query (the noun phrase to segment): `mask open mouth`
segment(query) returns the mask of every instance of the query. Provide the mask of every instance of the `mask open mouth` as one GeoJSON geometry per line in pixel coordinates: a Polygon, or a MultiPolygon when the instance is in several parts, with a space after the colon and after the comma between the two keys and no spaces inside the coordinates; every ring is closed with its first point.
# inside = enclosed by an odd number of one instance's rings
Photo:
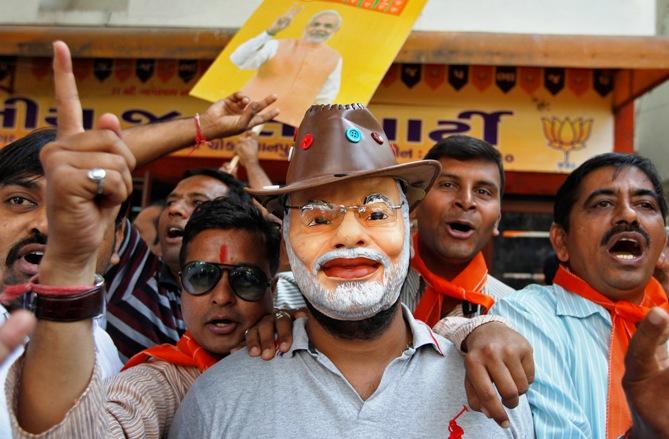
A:
{"type": "Polygon", "coordinates": [[[353,279],[362,278],[373,273],[382,265],[380,262],[370,259],[362,257],[356,258],[339,258],[330,260],[321,266],[321,270],[329,277],[336,277],[346,279],[353,279]]]}

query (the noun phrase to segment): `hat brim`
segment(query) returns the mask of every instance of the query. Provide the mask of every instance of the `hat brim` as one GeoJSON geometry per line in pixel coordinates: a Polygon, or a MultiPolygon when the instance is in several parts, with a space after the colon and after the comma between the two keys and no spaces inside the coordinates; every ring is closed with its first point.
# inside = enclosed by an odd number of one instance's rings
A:
{"type": "Polygon", "coordinates": [[[255,197],[273,214],[282,219],[284,209],[281,201],[283,196],[300,191],[319,187],[330,184],[362,178],[377,177],[391,177],[407,182],[406,195],[412,211],[425,196],[441,171],[441,164],[435,160],[421,160],[412,162],[373,170],[349,172],[325,175],[299,181],[285,186],[260,189],[245,189],[255,197]]]}

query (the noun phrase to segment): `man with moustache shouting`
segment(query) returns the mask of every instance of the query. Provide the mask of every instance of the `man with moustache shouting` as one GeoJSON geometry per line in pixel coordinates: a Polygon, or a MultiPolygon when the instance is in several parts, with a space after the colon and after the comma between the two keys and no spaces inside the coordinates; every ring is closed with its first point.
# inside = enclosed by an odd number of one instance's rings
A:
{"type": "Polygon", "coordinates": [[[398,165],[380,125],[363,105],[313,105],[299,127],[285,186],[250,191],[263,199],[270,212],[284,216],[283,232],[291,267],[308,308],[309,318],[295,321],[292,348],[269,363],[240,352],[230,356],[202,376],[185,398],[171,428],[171,437],[446,437],[449,429],[477,437],[534,437],[525,398],[509,414],[510,422],[503,429],[485,416],[466,407],[463,360],[455,347],[413,318],[410,311],[398,302],[400,291],[409,268],[410,250],[409,211],[419,203],[440,171],[439,163],[430,160],[398,165]]]}
{"type": "Polygon", "coordinates": [[[591,158],[571,173],[557,192],[550,238],[560,264],[552,286],[532,285],[497,302],[492,312],[502,315],[527,338],[534,350],[535,380],[528,392],[537,438],[617,438],[629,431],[632,437],[669,437],[666,389],[669,385],[667,373],[667,315],[657,308],[640,327],[635,349],[631,349],[625,370],[624,358],[638,324],[653,306],[669,310],[666,293],[652,275],[666,241],[665,222],[667,207],[657,171],[648,159],[632,155],[609,153],[591,158]],[[623,373],[633,410],[631,414],[623,389],[623,373]],[[652,420],[646,428],[639,428],[640,417],[652,420]]]}

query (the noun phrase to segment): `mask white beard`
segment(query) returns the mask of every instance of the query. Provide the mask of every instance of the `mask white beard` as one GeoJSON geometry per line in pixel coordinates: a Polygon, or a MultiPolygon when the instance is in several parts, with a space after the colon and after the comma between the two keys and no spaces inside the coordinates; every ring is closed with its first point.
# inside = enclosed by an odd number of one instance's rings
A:
{"type": "Polygon", "coordinates": [[[320,312],[333,319],[348,321],[355,321],[367,319],[389,308],[397,301],[404,281],[407,275],[410,259],[410,224],[408,204],[402,192],[403,205],[401,212],[404,222],[404,241],[398,263],[394,265],[387,256],[376,251],[360,248],[336,250],[321,256],[310,271],[305,265],[295,254],[289,239],[290,215],[286,215],[283,223],[284,239],[289,260],[295,279],[306,300],[320,312]],[[347,257],[351,258],[361,256],[381,262],[384,268],[383,284],[377,281],[354,281],[341,283],[333,290],[326,289],[319,283],[317,275],[318,268],[324,261],[338,257],[347,257]]]}

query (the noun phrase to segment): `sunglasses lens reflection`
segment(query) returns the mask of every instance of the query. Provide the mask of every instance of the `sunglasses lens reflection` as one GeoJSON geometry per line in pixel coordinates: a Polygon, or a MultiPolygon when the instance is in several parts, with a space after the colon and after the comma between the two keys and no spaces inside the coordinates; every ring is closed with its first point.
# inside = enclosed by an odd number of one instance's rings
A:
{"type": "Polygon", "coordinates": [[[193,262],[185,267],[182,274],[182,283],[185,290],[192,295],[200,295],[205,293],[212,289],[218,282],[222,274],[222,269],[215,265],[203,262],[193,262]]]}
{"type": "Polygon", "coordinates": [[[268,282],[267,278],[264,272],[254,267],[237,267],[230,271],[230,284],[232,288],[239,297],[248,301],[259,301],[265,294],[268,282]]]}
{"type": "Polygon", "coordinates": [[[251,301],[257,301],[263,298],[268,286],[268,281],[267,277],[263,271],[257,267],[247,266],[228,266],[200,261],[188,263],[182,272],[181,277],[182,285],[185,291],[193,295],[201,295],[206,293],[213,289],[219,282],[224,271],[229,271],[229,283],[232,290],[237,296],[244,300],[251,301]]]}

